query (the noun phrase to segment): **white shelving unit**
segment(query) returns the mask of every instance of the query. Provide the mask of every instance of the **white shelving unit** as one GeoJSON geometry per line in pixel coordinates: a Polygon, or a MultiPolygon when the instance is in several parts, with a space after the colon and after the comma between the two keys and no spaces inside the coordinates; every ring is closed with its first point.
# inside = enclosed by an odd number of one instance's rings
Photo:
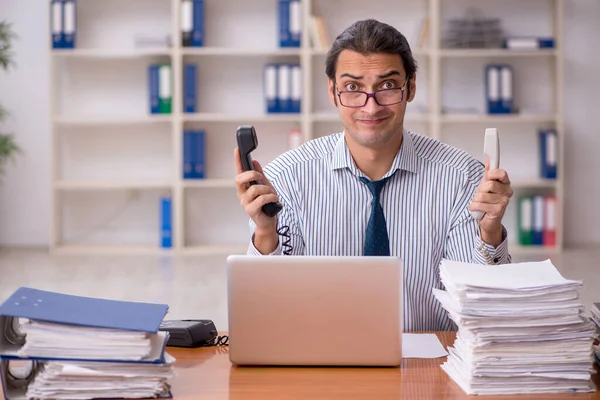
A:
{"type": "MultiPolygon", "coordinates": [[[[562,250],[563,164],[564,122],[562,100],[563,87],[562,0],[497,3],[470,0],[370,1],[367,6],[362,0],[303,0],[303,41],[300,49],[282,49],[277,46],[277,0],[206,0],[206,47],[181,48],[179,14],[180,0],[133,0],[128,2],[79,0],[77,10],[77,48],[72,50],[51,50],[52,66],[53,211],[52,250],[64,254],[111,253],[157,254],[164,253],[244,253],[249,239],[248,222],[235,194],[233,154],[236,126],[253,123],[259,135],[259,147],[252,156],[264,164],[288,149],[288,131],[299,128],[305,141],[342,130],[335,108],[329,102],[324,70],[326,51],[311,47],[308,31],[310,14],[323,16],[333,37],[355,20],[371,17],[394,25],[407,36],[419,65],[416,100],[407,108],[406,127],[458,146],[481,158],[484,127],[497,127],[501,135],[501,166],[509,171],[515,191],[556,193],[559,207],[557,248],[553,249],[510,246],[513,254],[544,254],[562,250]],[[537,51],[511,51],[500,49],[462,50],[441,48],[442,25],[449,15],[458,15],[473,4],[505,19],[512,34],[551,34],[557,41],[557,49],[537,51]],[[487,62],[499,60],[515,65],[516,101],[535,105],[534,97],[555,99],[542,112],[501,116],[442,112],[447,105],[483,107],[483,67],[487,62]],[[303,75],[301,114],[266,114],[263,96],[263,65],[280,61],[300,62],[303,75]],[[173,113],[168,115],[148,114],[147,65],[157,62],[169,62],[173,71],[173,113]],[[184,129],[201,128],[207,132],[206,180],[182,179],[182,145],[184,129]],[[537,127],[555,127],[559,134],[558,181],[537,180],[537,127]],[[198,113],[182,113],[183,64],[190,62],[198,64],[198,113]],[[159,248],[159,196],[170,195],[173,200],[173,249],[159,248]],[[172,35],[173,47],[145,49],[135,48],[132,41],[137,34],[172,35]],[[424,16],[430,18],[428,46],[420,49],[415,45],[424,16]],[[536,73],[537,66],[543,66],[545,73],[536,73]],[[539,13],[550,4],[554,8],[539,13]],[[522,7],[524,15],[514,15],[522,7]],[[529,32],[537,27],[543,32],[529,32]]],[[[504,218],[512,239],[516,240],[516,213],[512,208],[504,218]]]]}
{"type": "Polygon", "coordinates": [[[542,1],[538,0],[494,2],[480,2],[468,0],[429,0],[430,37],[429,60],[431,77],[430,96],[431,134],[438,139],[464,149],[483,161],[483,135],[485,127],[498,127],[501,140],[501,168],[506,169],[509,174],[515,194],[502,221],[508,229],[511,255],[528,255],[544,257],[563,250],[564,168],[564,145],[565,129],[562,99],[564,82],[563,29],[563,0],[542,1]],[[485,16],[500,18],[506,34],[513,36],[552,36],[555,40],[556,48],[533,50],[481,49],[449,49],[442,46],[442,34],[445,21],[463,15],[468,7],[477,7],[485,16]],[[556,194],[558,206],[556,247],[524,246],[518,244],[518,195],[538,194],[556,194]],[[514,69],[514,91],[516,106],[521,109],[519,113],[504,115],[489,115],[485,113],[484,68],[487,63],[499,63],[512,65],[514,69]],[[558,134],[558,178],[554,180],[539,179],[538,128],[555,128],[558,134]],[[449,105],[470,106],[479,109],[479,113],[447,113],[445,109],[449,105]]]}

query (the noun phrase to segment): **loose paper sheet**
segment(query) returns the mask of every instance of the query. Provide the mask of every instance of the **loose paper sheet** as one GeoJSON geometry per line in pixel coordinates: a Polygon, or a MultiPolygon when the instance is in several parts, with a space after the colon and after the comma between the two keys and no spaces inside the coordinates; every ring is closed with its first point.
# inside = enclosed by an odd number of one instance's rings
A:
{"type": "Polygon", "coordinates": [[[403,333],[402,338],[402,358],[437,358],[446,356],[448,354],[435,334],[425,334],[403,333]]]}

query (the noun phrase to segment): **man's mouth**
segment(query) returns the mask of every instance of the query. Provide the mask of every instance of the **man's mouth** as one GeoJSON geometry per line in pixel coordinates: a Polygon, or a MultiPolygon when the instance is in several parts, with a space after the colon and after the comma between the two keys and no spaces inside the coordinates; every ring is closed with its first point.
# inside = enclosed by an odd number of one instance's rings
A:
{"type": "Polygon", "coordinates": [[[374,126],[380,124],[386,120],[387,120],[387,117],[383,117],[385,118],[369,119],[360,119],[358,120],[361,124],[370,126],[374,126]]]}

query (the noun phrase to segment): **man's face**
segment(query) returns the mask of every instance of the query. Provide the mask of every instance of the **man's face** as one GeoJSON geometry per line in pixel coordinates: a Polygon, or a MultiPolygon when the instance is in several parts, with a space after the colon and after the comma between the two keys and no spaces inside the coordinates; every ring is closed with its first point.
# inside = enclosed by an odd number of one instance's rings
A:
{"type": "MultiPolygon", "coordinates": [[[[333,105],[337,99],[337,106],[342,123],[350,139],[362,147],[379,148],[389,145],[390,141],[402,134],[403,121],[407,103],[413,100],[415,92],[415,76],[411,80],[410,98],[407,98],[407,77],[400,56],[396,54],[374,54],[365,56],[351,50],[345,50],[340,53],[335,77],[336,81],[329,80],[329,95],[333,105]],[[397,101],[401,97],[401,101],[397,104],[381,106],[371,97],[364,106],[357,108],[344,107],[341,103],[337,92],[351,92],[360,91],[372,93],[380,89],[402,88],[403,92],[398,91],[382,93],[378,99],[389,102],[397,101]]],[[[359,97],[355,94],[342,94],[343,104],[357,104],[353,98],[359,97]]]]}

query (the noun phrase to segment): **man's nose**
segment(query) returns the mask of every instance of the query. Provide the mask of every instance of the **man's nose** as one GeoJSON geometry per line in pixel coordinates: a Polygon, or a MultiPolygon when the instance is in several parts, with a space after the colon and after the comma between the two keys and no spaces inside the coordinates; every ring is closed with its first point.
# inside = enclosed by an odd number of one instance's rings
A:
{"type": "Polygon", "coordinates": [[[370,114],[374,114],[382,108],[376,101],[374,96],[372,96],[368,98],[367,102],[363,107],[363,111],[364,111],[370,114]]]}

